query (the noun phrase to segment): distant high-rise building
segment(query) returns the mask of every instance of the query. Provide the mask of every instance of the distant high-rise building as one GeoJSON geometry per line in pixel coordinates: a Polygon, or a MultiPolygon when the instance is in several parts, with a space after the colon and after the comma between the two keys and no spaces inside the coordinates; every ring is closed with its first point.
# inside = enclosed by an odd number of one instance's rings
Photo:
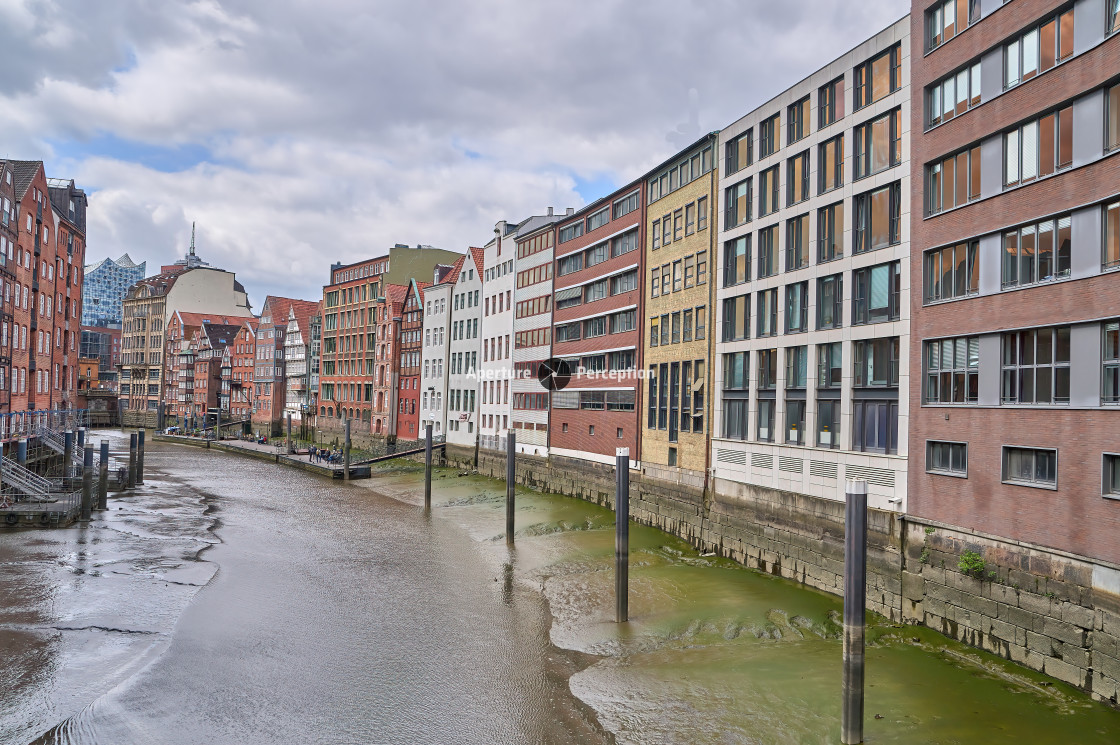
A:
{"type": "Polygon", "coordinates": [[[83,299],[81,324],[85,326],[118,327],[122,320],[122,305],[124,297],[131,286],[145,277],[146,271],[146,262],[136,263],[126,253],[116,260],[107,258],[84,267],[85,292],[83,299]]]}

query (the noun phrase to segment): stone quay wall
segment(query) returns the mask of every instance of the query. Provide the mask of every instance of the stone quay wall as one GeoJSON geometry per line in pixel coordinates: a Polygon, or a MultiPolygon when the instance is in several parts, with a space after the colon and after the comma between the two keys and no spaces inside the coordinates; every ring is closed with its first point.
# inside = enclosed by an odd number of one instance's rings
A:
{"type": "MultiPolygon", "coordinates": [[[[1096,699],[1117,706],[1120,701],[1120,568],[1077,556],[873,508],[868,515],[867,607],[892,621],[924,625],[971,646],[980,648],[1082,689],[1096,699]],[[978,568],[966,573],[960,569],[961,556],[974,556],[978,568]]],[[[632,470],[630,478],[630,513],[633,521],[665,530],[698,548],[839,596],[843,593],[844,503],[717,479],[708,489],[663,481],[632,470]]],[[[516,481],[531,488],[573,497],[614,508],[614,467],[571,458],[518,455],[516,481]]],[[[484,475],[504,481],[506,472],[505,452],[481,449],[467,448],[448,444],[444,455],[447,466],[476,469],[484,475]]]]}

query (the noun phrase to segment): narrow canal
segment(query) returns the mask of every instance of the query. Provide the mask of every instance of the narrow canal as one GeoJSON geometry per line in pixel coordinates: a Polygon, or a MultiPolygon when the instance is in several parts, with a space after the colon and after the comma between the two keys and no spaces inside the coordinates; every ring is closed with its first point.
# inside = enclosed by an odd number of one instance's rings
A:
{"type": "MultiPolygon", "coordinates": [[[[432,516],[419,509],[422,469],[408,464],[386,468],[373,479],[346,486],[271,464],[182,446],[152,444],[147,453],[148,480],[134,495],[118,498],[85,529],[0,533],[0,743],[599,743],[838,743],[841,600],[697,552],[655,529],[632,526],[630,625],[613,624],[613,515],[578,500],[519,491],[517,546],[511,553],[503,541],[504,484],[443,470],[436,474],[432,516]]],[[[919,629],[882,623],[869,630],[867,729],[868,743],[1114,743],[1120,740],[1120,715],[1066,687],[919,629]]]]}

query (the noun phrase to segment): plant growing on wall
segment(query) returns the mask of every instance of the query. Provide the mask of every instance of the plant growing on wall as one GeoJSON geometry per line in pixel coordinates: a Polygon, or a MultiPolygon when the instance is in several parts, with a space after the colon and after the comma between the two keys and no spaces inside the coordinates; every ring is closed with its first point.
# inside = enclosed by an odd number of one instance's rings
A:
{"type": "Polygon", "coordinates": [[[982,579],[986,564],[982,556],[977,552],[966,550],[960,556],[958,566],[962,573],[982,579]]]}

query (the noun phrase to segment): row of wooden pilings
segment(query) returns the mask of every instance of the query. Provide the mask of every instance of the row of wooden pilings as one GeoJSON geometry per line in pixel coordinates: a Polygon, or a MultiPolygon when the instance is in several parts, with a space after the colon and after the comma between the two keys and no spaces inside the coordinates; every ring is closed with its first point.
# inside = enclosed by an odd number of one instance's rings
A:
{"type": "MultiPolygon", "coordinates": [[[[104,439],[100,441],[99,461],[97,471],[96,502],[93,481],[94,473],[93,448],[85,446],[85,429],[79,429],[77,435],[77,445],[84,448],[79,522],[89,522],[94,509],[101,511],[107,510],[108,478],[109,470],[109,441],[104,439]]],[[[146,434],[144,428],[129,434],[129,456],[124,485],[128,490],[144,483],[144,454],[146,434]]],[[[67,431],[65,435],[66,450],[65,455],[68,471],[73,450],[73,432],[67,431]]]]}

